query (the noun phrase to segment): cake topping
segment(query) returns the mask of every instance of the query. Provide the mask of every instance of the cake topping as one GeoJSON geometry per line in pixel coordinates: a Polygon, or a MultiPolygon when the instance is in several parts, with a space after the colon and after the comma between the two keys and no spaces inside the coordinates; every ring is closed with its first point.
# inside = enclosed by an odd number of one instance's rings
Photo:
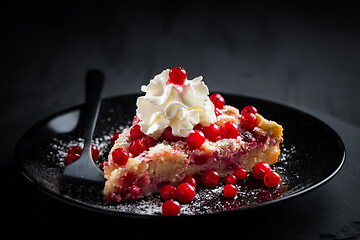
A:
{"type": "Polygon", "coordinates": [[[189,81],[186,77],[186,70],[179,68],[168,69],[157,75],[150,81],[149,85],[140,87],[142,91],[145,92],[145,96],[139,97],[137,101],[137,116],[140,120],[139,124],[143,133],[156,139],[160,136],[167,127],[171,127],[173,136],[187,137],[193,130],[194,126],[200,124],[203,126],[208,126],[216,121],[214,104],[209,100],[209,90],[202,80],[201,76],[189,81]]]}

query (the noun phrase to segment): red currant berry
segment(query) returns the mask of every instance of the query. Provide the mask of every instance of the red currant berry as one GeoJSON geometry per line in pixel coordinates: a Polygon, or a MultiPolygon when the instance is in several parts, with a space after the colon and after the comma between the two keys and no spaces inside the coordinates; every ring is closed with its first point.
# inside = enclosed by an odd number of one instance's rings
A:
{"type": "Polygon", "coordinates": [[[168,185],[164,185],[162,188],[161,187],[160,194],[163,200],[168,200],[176,198],[176,187],[170,184],[166,184],[168,185]]]}
{"type": "Polygon", "coordinates": [[[240,122],[242,127],[247,130],[249,131],[254,129],[256,127],[257,123],[257,118],[255,114],[250,112],[242,115],[241,116],[240,122]]]}
{"type": "Polygon", "coordinates": [[[207,187],[214,187],[219,184],[220,178],[220,177],[217,171],[213,170],[209,170],[205,172],[202,177],[203,184],[207,187]]]}
{"type": "Polygon", "coordinates": [[[182,140],[184,140],[184,138],[179,136],[176,136],[172,134],[172,129],[170,126],[166,128],[162,134],[162,138],[167,141],[170,142],[174,142],[182,140]]]}
{"type": "Polygon", "coordinates": [[[245,169],[241,167],[237,167],[234,171],[234,174],[237,180],[242,180],[246,179],[247,175],[247,173],[246,169],[245,169]]]}
{"type": "Polygon", "coordinates": [[[75,154],[81,155],[82,151],[82,148],[79,146],[73,146],[69,148],[67,152],[68,154],[73,153],[77,153],[75,154]]]}
{"type": "Polygon", "coordinates": [[[187,136],[186,141],[190,149],[192,149],[192,150],[200,148],[204,143],[205,141],[205,136],[203,132],[199,130],[195,130],[197,131],[190,133],[188,137],[187,136]]]}
{"type": "Polygon", "coordinates": [[[91,152],[93,161],[96,161],[99,157],[99,152],[98,148],[94,145],[91,145],[91,152]]]}
{"type": "Polygon", "coordinates": [[[237,192],[237,191],[236,187],[232,184],[227,184],[224,186],[223,193],[224,197],[229,198],[234,198],[236,196],[237,192]]]}
{"type": "Polygon", "coordinates": [[[112,154],[112,158],[115,163],[120,166],[124,166],[127,162],[129,158],[129,154],[128,153],[125,149],[121,148],[117,148],[113,150],[112,154]]]}
{"type": "Polygon", "coordinates": [[[235,175],[229,174],[231,175],[226,176],[225,179],[225,183],[228,184],[235,184],[237,183],[237,179],[235,175]]]}
{"type": "Polygon", "coordinates": [[[217,141],[218,138],[220,133],[220,128],[219,126],[215,124],[210,124],[212,125],[203,128],[203,131],[207,139],[211,141],[217,141]]]}
{"type": "Polygon", "coordinates": [[[168,216],[175,216],[179,214],[180,210],[180,206],[179,202],[172,200],[168,200],[164,202],[162,206],[162,214],[168,216]]]}
{"type": "Polygon", "coordinates": [[[264,177],[264,182],[266,186],[271,188],[276,187],[277,187],[280,182],[280,178],[281,179],[279,174],[278,173],[274,171],[269,171],[271,172],[267,172],[264,177]]]}
{"type": "Polygon", "coordinates": [[[259,179],[263,179],[266,173],[271,171],[271,169],[269,165],[270,164],[268,164],[264,162],[258,162],[253,168],[253,174],[254,178],[259,179]]]}
{"type": "Polygon", "coordinates": [[[146,150],[147,150],[147,148],[145,144],[142,140],[138,139],[137,139],[133,141],[132,141],[129,146],[129,152],[133,154],[134,157],[138,156],[141,153],[146,150]]]}
{"type": "Polygon", "coordinates": [[[115,142],[118,138],[120,134],[120,132],[115,132],[112,136],[110,140],[110,144],[113,145],[115,144],[115,142]]]}
{"type": "Polygon", "coordinates": [[[195,197],[196,193],[195,188],[194,186],[187,182],[180,184],[177,189],[176,194],[178,200],[183,203],[188,203],[192,201],[195,197]]]}
{"type": "Polygon", "coordinates": [[[141,126],[139,125],[136,125],[132,126],[130,130],[130,134],[131,140],[140,139],[141,139],[141,138],[146,136],[141,130],[141,126]]]}
{"type": "Polygon", "coordinates": [[[155,146],[157,142],[156,141],[154,138],[146,136],[146,137],[141,138],[141,139],[145,144],[147,148],[148,149],[155,146]]]}
{"type": "Polygon", "coordinates": [[[75,161],[79,158],[80,158],[80,155],[76,153],[71,153],[69,154],[68,154],[64,161],[65,166],[75,161]]]}
{"type": "Polygon", "coordinates": [[[197,182],[194,177],[192,177],[188,176],[190,177],[185,177],[183,181],[184,182],[188,182],[189,183],[196,188],[197,186],[197,182]]]}
{"type": "Polygon", "coordinates": [[[249,105],[249,106],[244,107],[241,112],[241,115],[244,115],[246,113],[251,113],[255,114],[258,113],[257,109],[253,106],[249,105]]]}
{"type": "Polygon", "coordinates": [[[236,124],[232,122],[225,122],[220,128],[220,134],[221,138],[237,138],[237,137],[239,134],[239,130],[236,124]]]}
{"type": "Polygon", "coordinates": [[[213,93],[215,94],[211,94],[210,97],[209,97],[213,104],[214,104],[215,108],[223,109],[221,108],[223,108],[225,104],[225,100],[222,95],[218,93],[213,93]]]}
{"type": "Polygon", "coordinates": [[[171,84],[169,83],[180,85],[184,84],[185,81],[187,76],[187,73],[184,68],[178,67],[174,67],[176,68],[172,68],[169,73],[169,78],[167,82],[167,84],[171,84]]]}

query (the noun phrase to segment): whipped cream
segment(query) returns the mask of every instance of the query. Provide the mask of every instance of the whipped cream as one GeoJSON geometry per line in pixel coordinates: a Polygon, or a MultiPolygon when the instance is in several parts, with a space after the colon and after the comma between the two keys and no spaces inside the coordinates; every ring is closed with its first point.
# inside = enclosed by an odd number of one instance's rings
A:
{"type": "Polygon", "coordinates": [[[200,124],[203,126],[208,126],[216,121],[216,117],[214,111],[214,106],[208,97],[209,91],[207,87],[202,80],[203,78],[200,76],[191,80],[186,79],[183,85],[167,84],[170,69],[166,69],[162,73],[155,76],[147,86],[143,85],[140,90],[146,93],[137,99],[137,108],[136,112],[137,116],[140,120],[139,124],[142,130],[145,134],[157,139],[167,127],[171,126],[173,135],[177,136],[186,137],[192,132],[195,125],[200,124]]]}

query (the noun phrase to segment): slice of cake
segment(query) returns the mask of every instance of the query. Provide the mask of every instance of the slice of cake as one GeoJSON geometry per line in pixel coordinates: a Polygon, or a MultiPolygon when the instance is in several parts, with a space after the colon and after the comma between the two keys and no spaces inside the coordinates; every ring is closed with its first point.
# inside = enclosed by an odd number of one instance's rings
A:
{"type": "Polygon", "coordinates": [[[185,177],[191,176],[199,180],[204,172],[215,169],[222,178],[230,174],[238,167],[242,167],[250,172],[256,163],[261,162],[272,164],[276,162],[280,151],[279,145],[282,140],[282,127],[275,122],[267,120],[257,112],[256,108],[249,106],[245,107],[241,113],[233,106],[225,105],[225,101],[220,94],[213,94],[209,97],[209,90],[200,77],[188,81],[186,71],[182,68],[178,67],[170,70],[168,69],[157,75],[151,80],[149,85],[140,87],[145,95],[138,98],[136,115],[130,128],[124,129],[115,142],[104,165],[105,180],[104,197],[106,203],[117,202],[129,199],[135,199],[160,191],[161,187],[167,184],[179,185],[185,177]]]}

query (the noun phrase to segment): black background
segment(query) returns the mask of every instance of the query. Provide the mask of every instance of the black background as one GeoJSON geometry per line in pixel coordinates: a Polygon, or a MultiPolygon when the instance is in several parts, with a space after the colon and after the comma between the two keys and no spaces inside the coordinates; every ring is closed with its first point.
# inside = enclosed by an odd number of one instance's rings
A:
{"type": "Polygon", "coordinates": [[[1,3],[0,12],[1,27],[0,44],[0,98],[2,115],[0,119],[1,153],[1,181],[3,208],[7,222],[3,229],[13,234],[26,233],[30,235],[66,236],[73,227],[79,228],[76,232],[104,237],[109,236],[120,238],[122,233],[142,239],[159,237],[210,236],[213,231],[225,238],[228,234],[242,238],[258,237],[274,239],[360,239],[360,185],[357,178],[359,172],[360,102],[360,5],[355,3],[263,3],[250,1],[233,3],[205,2],[201,3],[181,2],[165,2],[161,4],[87,1],[37,3],[1,3]],[[107,77],[103,97],[139,92],[141,84],[147,84],[154,75],[174,66],[182,66],[187,70],[189,79],[202,75],[210,90],[259,97],[287,104],[306,111],[325,121],[341,135],[347,148],[346,164],[338,175],[326,185],[310,193],[293,200],[244,214],[225,217],[168,222],[153,222],[118,218],[90,212],[63,204],[39,192],[21,176],[14,162],[13,152],[16,143],[24,131],[43,118],[65,108],[82,103],[84,98],[83,84],[86,70],[92,67],[103,70],[107,77]]]}

